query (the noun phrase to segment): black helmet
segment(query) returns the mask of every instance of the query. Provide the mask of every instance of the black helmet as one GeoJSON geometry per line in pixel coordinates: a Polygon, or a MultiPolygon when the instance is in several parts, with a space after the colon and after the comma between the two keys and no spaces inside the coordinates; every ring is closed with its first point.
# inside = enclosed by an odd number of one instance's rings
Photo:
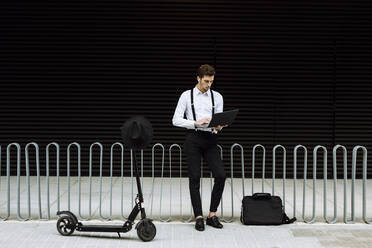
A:
{"type": "Polygon", "coordinates": [[[152,142],[153,131],[151,123],[144,117],[142,116],[134,116],[125,122],[121,128],[121,133],[123,141],[125,145],[132,149],[143,149],[152,142]]]}

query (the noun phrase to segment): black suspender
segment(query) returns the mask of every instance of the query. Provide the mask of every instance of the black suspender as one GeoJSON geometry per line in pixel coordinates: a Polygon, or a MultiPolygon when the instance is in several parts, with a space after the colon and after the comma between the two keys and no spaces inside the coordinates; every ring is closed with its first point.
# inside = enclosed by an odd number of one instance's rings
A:
{"type": "Polygon", "coordinates": [[[191,98],[191,105],[193,117],[194,120],[196,121],[195,109],[194,106],[193,94],[193,90],[192,88],[190,92],[191,98]]]}
{"type": "MultiPolygon", "coordinates": [[[[193,90],[192,88],[190,92],[191,100],[191,105],[193,117],[196,122],[196,118],[194,104],[193,94],[193,90]]],[[[214,115],[215,109],[214,99],[214,95],[212,90],[210,90],[211,92],[212,108],[212,116],[214,115]]]]}
{"type": "Polygon", "coordinates": [[[214,95],[212,90],[211,91],[212,108],[212,117],[213,117],[215,110],[214,99],[214,95]]]}

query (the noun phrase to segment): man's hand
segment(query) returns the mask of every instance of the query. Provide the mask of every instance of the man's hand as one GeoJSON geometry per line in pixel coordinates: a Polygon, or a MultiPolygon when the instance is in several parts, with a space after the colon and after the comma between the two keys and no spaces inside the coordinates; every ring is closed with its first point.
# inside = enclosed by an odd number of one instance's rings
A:
{"type": "Polygon", "coordinates": [[[221,129],[228,126],[229,125],[221,125],[223,126],[219,125],[216,127],[211,128],[218,131],[219,131],[223,130],[221,129]]]}
{"type": "Polygon", "coordinates": [[[210,118],[205,118],[201,119],[197,121],[194,123],[195,127],[203,127],[203,125],[209,124],[211,120],[210,118]]]}

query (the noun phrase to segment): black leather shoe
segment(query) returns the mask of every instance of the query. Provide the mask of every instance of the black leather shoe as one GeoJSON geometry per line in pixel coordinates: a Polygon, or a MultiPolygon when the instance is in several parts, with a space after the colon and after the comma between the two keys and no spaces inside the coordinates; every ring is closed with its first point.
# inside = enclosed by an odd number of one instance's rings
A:
{"type": "Polygon", "coordinates": [[[205,230],[204,219],[202,218],[197,218],[196,221],[195,225],[195,229],[199,231],[203,231],[205,230]]]}
{"type": "Polygon", "coordinates": [[[210,217],[210,218],[208,217],[206,221],[206,224],[216,228],[223,228],[223,226],[219,221],[218,217],[214,215],[215,216],[210,217]]]}

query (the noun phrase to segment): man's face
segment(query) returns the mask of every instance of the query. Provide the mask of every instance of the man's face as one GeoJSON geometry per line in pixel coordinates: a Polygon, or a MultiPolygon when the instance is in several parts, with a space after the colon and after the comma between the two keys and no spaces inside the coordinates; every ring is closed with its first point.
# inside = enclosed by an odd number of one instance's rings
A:
{"type": "Polygon", "coordinates": [[[210,89],[212,85],[214,78],[214,76],[210,76],[206,75],[201,78],[198,75],[197,79],[201,88],[205,92],[209,90],[207,89],[210,89]]]}

